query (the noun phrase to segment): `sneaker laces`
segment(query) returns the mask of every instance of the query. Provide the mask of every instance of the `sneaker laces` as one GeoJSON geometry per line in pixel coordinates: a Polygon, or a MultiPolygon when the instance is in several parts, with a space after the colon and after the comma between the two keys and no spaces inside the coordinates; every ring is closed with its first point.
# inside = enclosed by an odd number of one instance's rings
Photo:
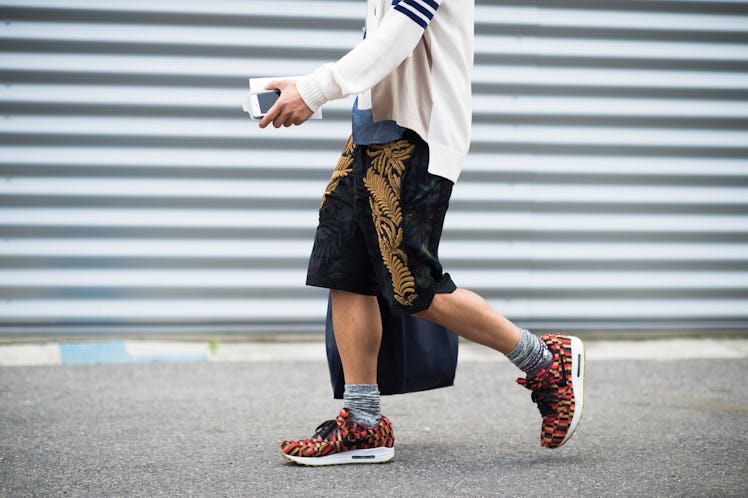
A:
{"type": "Polygon", "coordinates": [[[309,439],[314,440],[324,440],[337,429],[338,426],[337,419],[331,419],[321,423],[315,430],[314,435],[309,439]]]}
{"type": "Polygon", "coordinates": [[[558,400],[557,390],[547,389],[533,391],[531,394],[532,401],[537,404],[542,417],[554,414],[555,412],[551,404],[558,400]]]}
{"type": "Polygon", "coordinates": [[[335,431],[343,425],[349,414],[348,408],[344,408],[336,418],[324,421],[316,428],[314,433],[311,438],[307,439],[307,441],[320,441],[328,439],[335,431]]]}
{"type": "Polygon", "coordinates": [[[558,401],[559,387],[566,386],[565,370],[565,359],[563,355],[554,355],[556,358],[549,368],[541,371],[531,378],[524,378],[516,379],[518,383],[532,391],[531,396],[532,401],[536,404],[542,416],[552,415],[555,414],[554,403],[558,401]],[[561,372],[561,375],[554,375],[554,372],[561,372]],[[555,387],[551,385],[556,383],[555,387]]]}

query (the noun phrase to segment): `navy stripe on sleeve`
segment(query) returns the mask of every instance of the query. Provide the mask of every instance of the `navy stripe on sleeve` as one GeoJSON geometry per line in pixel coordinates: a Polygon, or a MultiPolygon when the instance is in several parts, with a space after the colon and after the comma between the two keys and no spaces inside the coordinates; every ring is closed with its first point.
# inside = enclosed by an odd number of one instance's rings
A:
{"type": "Polygon", "coordinates": [[[440,4],[440,2],[436,0],[393,0],[394,9],[404,14],[424,29],[426,29],[429,23],[433,18],[440,4]]]}
{"type": "MultiPolygon", "coordinates": [[[[439,8],[440,3],[435,1],[436,0],[417,0],[428,5],[435,11],[439,8]]],[[[392,0],[392,6],[394,6],[404,0],[392,0]]]]}
{"type": "Polygon", "coordinates": [[[410,5],[420,12],[430,20],[433,18],[434,13],[420,4],[418,3],[414,0],[403,0],[403,2],[408,4],[409,5],[410,5]]]}
{"type": "Polygon", "coordinates": [[[410,10],[398,4],[393,8],[407,16],[417,24],[424,29],[426,29],[428,25],[426,21],[422,18],[414,13],[410,10]]]}

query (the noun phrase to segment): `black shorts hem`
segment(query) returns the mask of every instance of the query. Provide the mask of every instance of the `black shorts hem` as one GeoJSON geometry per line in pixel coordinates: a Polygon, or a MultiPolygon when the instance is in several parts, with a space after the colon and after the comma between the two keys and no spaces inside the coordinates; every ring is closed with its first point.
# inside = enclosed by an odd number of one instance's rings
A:
{"type": "Polygon", "coordinates": [[[331,290],[339,290],[369,296],[376,296],[378,293],[378,289],[362,289],[360,285],[356,282],[339,282],[325,281],[311,280],[307,279],[306,284],[307,286],[330,289],[331,290]]]}
{"type": "Polygon", "coordinates": [[[423,299],[419,299],[417,303],[408,308],[397,305],[394,308],[390,305],[391,314],[395,316],[410,315],[426,310],[430,307],[435,295],[438,294],[450,294],[457,290],[457,285],[450,279],[449,274],[445,274],[446,277],[443,282],[438,285],[431,291],[423,299]]]}

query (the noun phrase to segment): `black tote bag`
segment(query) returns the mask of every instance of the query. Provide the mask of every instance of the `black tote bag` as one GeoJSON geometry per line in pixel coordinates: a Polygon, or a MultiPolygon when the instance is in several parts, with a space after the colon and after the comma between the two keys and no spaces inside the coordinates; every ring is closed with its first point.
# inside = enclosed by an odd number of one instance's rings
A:
{"type": "MultiPolygon", "coordinates": [[[[389,309],[380,296],[378,300],[382,322],[383,331],[378,360],[377,379],[380,393],[384,395],[400,394],[453,386],[456,369],[458,353],[458,336],[445,328],[436,324],[407,315],[396,317],[391,315],[389,309]]],[[[334,398],[342,400],[345,382],[341,361],[335,340],[330,300],[328,306],[326,324],[326,346],[328,363],[334,398]]]]}

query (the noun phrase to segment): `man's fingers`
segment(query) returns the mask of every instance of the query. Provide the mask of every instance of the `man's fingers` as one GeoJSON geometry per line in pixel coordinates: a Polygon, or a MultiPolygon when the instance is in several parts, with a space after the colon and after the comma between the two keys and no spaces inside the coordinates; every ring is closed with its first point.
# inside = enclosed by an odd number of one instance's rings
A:
{"type": "Polygon", "coordinates": [[[276,102],[268,111],[263,117],[260,122],[259,125],[260,128],[264,128],[268,126],[270,122],[274,121],[276,117],[279,112],[276,102]]]}
{"type": "Polygon", "coordinates": [[[294,125],[300,125],[307,121],[307,120],[310,116],[309,112],[305,110],[302,112],[297,114],[294,120],[294,125]]]}
{"type": "Polygon", "coordinates": [[[260,128],[266,128],[271,121],[269,113],[266,113],[261,119],[259,125],[260,128]]]}
{"type": "Polygon", "coordinates": [[[281,113],[279,113],[275,118],[273,121],[273,124],[275,128],[280,128],[287,120],[287,114],[281,113]]]}

